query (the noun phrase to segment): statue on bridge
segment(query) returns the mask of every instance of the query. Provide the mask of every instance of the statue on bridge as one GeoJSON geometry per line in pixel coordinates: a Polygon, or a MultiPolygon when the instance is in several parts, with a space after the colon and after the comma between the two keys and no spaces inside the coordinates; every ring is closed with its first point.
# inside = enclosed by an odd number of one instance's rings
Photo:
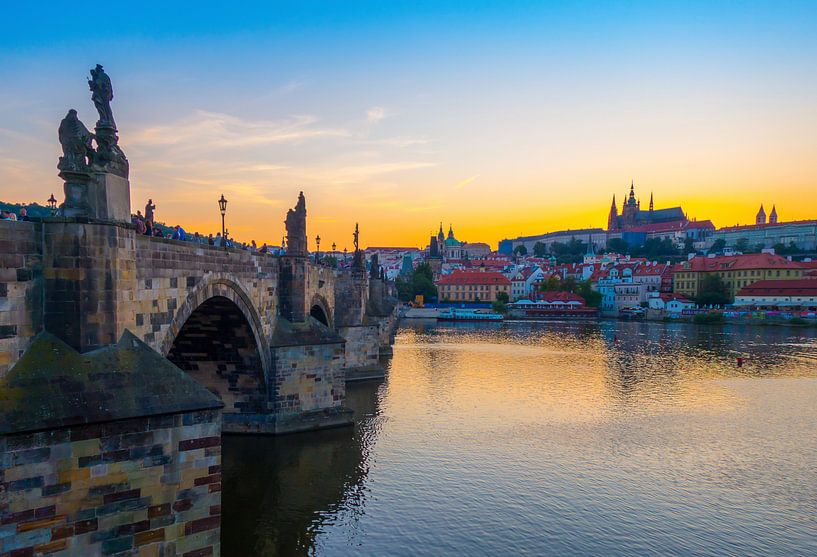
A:
{"type": "Polygon", "coordinates": [[[111,127],[116,128],[110,103],[113,99],[113,89],[111,81],[109,77],[104,71],[101,65],[97,64],[95,68],[90,70],[91,77],[88,81],[89,88],[92,92],[92,100],[99,114],[99,119],[96,125],[98,127],[111,127]]]}
{"type": "Polygon", "coordinates": [[[63,156],[59,158],[57,167],[64,182],[65,201],[60,207],[61,215],[70,217],[90,216],[91,210],[89,200],[89,185],[91,181],[91,166],[94,162],[97,154],[92,145],[92,141],[95,137],[78,118],[76,109],[70,109],[65,117],[61,122],[58,131],[58,136],[63,152],[63,156]]]}
{"type": "Polygon", "coordinates": [[[113,88],[110,78],[104,71],[102,66],[97,63],[96,68],[90,70],[91,77],[88,81],[89,87],[92,92],[92,100],[99,114],[99,119],[96,124],[97,157],[94,164],[101,170],[127,178],[129,173],[129,162],[119,146],[116,126],[112,112],[111,105],[113,98],[113,88]]]}
{"type": "Polygon", "coordinates": [[[63,152],[63,156],[59,158],[58,169],[62,171],[72,171],[87,172],[94,159],[95,151],[92,144],[94,136],[78,118],[76,109],[70,109],[59,125],[58,136],[63,152]]]}
{"type": "Polygon", "coordinates": [[[354,247],[355,249],[352,264],[352,269],[363,270],[365,273],[365,262],[362,253],[359,248],[359,226],[356,222],[355,229],[353,236],[354,247]]]}
{"type": "Polygon", "coordinates": [[[377,279],[381,278],[381,267],[379,263],[379,257],[378,253],[374,253],[370,260],[370,267],[369,274],[371,279],[377,279]]]}
{"type": "Polygon", "coordinates": [[[302,191],[300,192],[297,204],[294,209],[288,210],[285,222],[286,234],[287,255],[303,256],[307,256],[306,219],[306,212],[305,199],[302,191]]]}

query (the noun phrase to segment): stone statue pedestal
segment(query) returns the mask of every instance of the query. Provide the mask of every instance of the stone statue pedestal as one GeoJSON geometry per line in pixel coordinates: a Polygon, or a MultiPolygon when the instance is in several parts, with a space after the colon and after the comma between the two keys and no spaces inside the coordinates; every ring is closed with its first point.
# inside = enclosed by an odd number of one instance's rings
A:
{"type": "Polygon", "coordinates": [[[79,170],[61,170],[59,175],[64,181],[64,187],[65,201],[60,207],[62,215],[68,217],[88,217],[93,215],[89,200],[91,185],[94,180],[90,173],[79,170]]]}
{"type": "Polygon", "coordinates": [[[88,202],[91,208],[91,216],[103,220],[130,222],[131,217],[130,202],[130,188],[128,179],[118,175],[107,172],[94,172],[93,179],[89,185],[88,202]]]}

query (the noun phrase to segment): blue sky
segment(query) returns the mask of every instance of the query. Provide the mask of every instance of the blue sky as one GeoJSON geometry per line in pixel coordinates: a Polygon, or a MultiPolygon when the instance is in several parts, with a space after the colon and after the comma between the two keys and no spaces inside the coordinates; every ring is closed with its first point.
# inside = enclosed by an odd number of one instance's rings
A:
{"type": "Polygon", "coordinates": [[[90,128],[95,120],[85,81],[89,67],[101,62],[114,80],[114,107],[124,150],[131,160],[134,207],[149,195],[160,200],[159,217],[204,229],[211,226],[207,201],[224,191],[235,203],[235,233],[269,241],[279,238],[284,211],[303,187],[310,207],[310,227],[325,237],[344,237],[357,219],[372,235],[367,243],[422,243],[440,220],[454,223],[462,239],[494,242],[501,237],[573,226],[603,225],[611,194],[622,193],[631,178],[656,194],[658,205],[682,203],[693,215],[725,225],[749,220],[759,202],[782,204],[783,218],[817,216],[817,203],[797,203],[817,178],[815,154],[817,119],[817,2],[460,2],[126,3],[81,6],[44,3],[5,8],[10,24],[0,39],[0,197],[15,200],[43,199],[60,186],[54,167],[59,152],[55,127],[71,106],[90,128]]]}

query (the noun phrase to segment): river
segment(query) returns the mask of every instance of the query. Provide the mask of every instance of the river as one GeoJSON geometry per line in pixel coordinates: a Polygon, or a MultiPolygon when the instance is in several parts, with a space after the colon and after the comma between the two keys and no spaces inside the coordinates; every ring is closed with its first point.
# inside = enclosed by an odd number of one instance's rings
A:
{"type": "Polygon", "coordinates": [[[385,381],[349,385],[347,404],[356,411],[356,427],[280,437],[224,437],[222,548],[224,556],[355,555],[377,556],[580,555],[817,555],[817,330],[781,327],[698,326],[683,324],[605,321],[597,323],[404,324],[399,331],[385,381]]]}

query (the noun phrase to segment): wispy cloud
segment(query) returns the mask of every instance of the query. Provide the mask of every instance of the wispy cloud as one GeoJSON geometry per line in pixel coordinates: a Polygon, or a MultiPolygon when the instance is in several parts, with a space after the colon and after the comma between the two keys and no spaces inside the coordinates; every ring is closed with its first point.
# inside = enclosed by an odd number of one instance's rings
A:
{"type": "Polygon", "coordinates": [[[190,115],[171,124],[143,128],[130,136],[128,142],[137,147],[148,146],[189,145],[225,148],[238,148],[269,144],[296,143],[309,139],[323,137],[342,137],[350,134],[344,129],[317,126],[318,118],[310,115],[293,116],[283,121],[249,120],[227,114],[197,110],[190,115]]]}
{"type": "Polygon", "coordinates": [[[480,177],[480,175],[478,174],[469,177],[465,179],[459,181],[455,186],[456,189],[460,189],[464,188],[472,183],[480,177]]]}
{"type": "Polygon", "coordinates": [[[368,109],[366,113],[367,121],[372,124],[377,123],[386,118],[387,114],[385,108],[379,106],[375,106],[368,109]]]}

